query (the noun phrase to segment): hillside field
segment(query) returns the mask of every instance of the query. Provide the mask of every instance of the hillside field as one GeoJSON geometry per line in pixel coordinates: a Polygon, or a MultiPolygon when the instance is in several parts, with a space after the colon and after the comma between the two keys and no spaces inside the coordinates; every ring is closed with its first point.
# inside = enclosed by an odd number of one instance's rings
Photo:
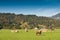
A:
{"type": "Polygon", "coordinates": [[[40,35],[39,36],[35,35],[35,30],[30,30],[27,32],[26,32],[23,30],[19,30],[19,33],[11,32],[12,31],[7,29],[4,29],[0,30],[0,40],[60,40],[60,29],[57,29],[52,32],[50,29],[48,32],[44,32],[40,35]]]}

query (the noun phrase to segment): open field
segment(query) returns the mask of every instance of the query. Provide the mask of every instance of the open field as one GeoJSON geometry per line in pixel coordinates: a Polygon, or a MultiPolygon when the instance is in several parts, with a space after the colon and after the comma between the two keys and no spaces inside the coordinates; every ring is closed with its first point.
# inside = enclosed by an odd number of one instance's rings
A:
{"type": "Polygon", "coordinates": [[[20,30],[20,32],[18,33],[11,32],[11,30],[7,30],[3,29],[5,30],[0,30],[0,40],[60,40],[60,29],[55,30],[54,32],[50,31],[42,33],[42,35],[37,36],[36,34],[35,36],[35,31],[33,30],[29,30],[29,32],[25,32],[24,30],[20,30]]]}

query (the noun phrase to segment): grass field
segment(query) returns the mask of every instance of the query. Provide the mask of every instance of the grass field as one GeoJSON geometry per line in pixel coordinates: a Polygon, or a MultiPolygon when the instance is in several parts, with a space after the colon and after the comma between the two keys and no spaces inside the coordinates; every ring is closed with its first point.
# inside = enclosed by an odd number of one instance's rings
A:
{"type": "Polygon", "coordinates": [[[35,31],[33,30],[29,30],[29,32],[25,32],[24,30],[20,30],[20,32],[18,33],[11,32],[11,30],[7,30],[3,29],[5,30],[0,30],[0,40],[60,40],[60,29],[55,30],[54,32],[50,31],[42,33],[42,35],[37,36],[35,35],[35,31]]]}

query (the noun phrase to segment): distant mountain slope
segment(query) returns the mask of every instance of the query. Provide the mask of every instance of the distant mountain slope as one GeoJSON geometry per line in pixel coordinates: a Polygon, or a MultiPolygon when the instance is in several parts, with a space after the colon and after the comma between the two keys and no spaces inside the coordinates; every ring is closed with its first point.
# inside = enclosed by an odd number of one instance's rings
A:
{"type": "Polygon", "coordinates": [[[55,19],[60,19],[60,13],[57,14],[53,16],[51,17],[55,19]]]}

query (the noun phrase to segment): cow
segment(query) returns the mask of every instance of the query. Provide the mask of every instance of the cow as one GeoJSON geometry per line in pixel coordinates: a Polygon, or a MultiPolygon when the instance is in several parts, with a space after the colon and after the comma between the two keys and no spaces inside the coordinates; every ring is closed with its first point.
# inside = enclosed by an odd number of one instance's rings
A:
{"type": "Polygon", "coordinates": [[[19,33],[18,32],[20,31],[18,30],[11,30],[11,32],[19,33]]]}
{"type": "Polygon", "coordinates": [[[42,34],[42,30],[37,30],[36,33],[36,35],[41,35],[42,34]]]}

